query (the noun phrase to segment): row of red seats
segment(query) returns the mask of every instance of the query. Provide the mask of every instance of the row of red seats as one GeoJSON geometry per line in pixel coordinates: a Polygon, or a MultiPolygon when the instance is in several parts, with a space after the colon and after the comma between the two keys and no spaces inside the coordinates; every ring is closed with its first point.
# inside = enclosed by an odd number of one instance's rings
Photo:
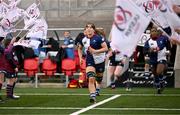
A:
{"type": "MultiPolygon", "coordinates": [[[[78,87],[76,86],[81,87],[86,86],[86,72],[85,74],[86,64],[85,60],[84,58],[82,62],[80,65],[78,54],[76,50],[75,54],[75,56],[74,60],[72,59],[63,59],[61,65],[61,67],[62,73],[63,73],[67,76],[72,76],[74,72],[77,72],[75,71],[80,70],[79,78],[78,79],[79,84],[78,86],[76,82],[75,85],[71,80],[70,83],[69,82],[68,87],[78,87]]],[[[37,58],[33,58],[31,59],[25,59],[24,62],[24,72],[25,72],[27,76],[32,77],[30,76],[34,76],[38,73],[39,65],[39,59],[37,58]]],[[[42,65],[41,69],[43,73],[47,76],[52,76],[56,73],[57,69],[58,68],[61,68],[59,67],[57,67],[57,63],[53,63],[51,59],[47,58],[48,59],[44,59],[42,65]]],[[[75,81],[77,81],[76,79],[75,81]]]]}
{"type": "MultiPolygon", "coordinates": [[[[61,68],[62,72],[66,74],[64,75],[72,76],[75,71],[76,73],[76,71],[79,66],[80,72],[85,71],[86,65],[84,60],[82,64],[79,64],[79,60],[77,61],[78,60],[68,59],[63,59],[62,61],[61,68]]],[[[24,72],[27,73],[27,76],[34,76],[38,71],[39,65],[38,58],[34,58],[30,59],[25,59],[24,62],[24,72]]],[[[45,75],[49,76],[53,76],[56,71],[57,67],[56,63],[54,63],[50,60],[52,59],[47,58],[46,60],[45,58],[42,64],[42,70],[45,74],[45,75]]]]}

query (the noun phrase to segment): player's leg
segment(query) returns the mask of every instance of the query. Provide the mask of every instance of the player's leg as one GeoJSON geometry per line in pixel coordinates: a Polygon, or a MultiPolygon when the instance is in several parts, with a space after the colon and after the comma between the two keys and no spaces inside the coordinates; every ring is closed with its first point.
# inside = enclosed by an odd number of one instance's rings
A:
{"type": "MultiPolygon", "coordinates": [[[[0,94],[1,92],[2,87],[4,80],[4,73],[0,72],[0,94]]],[[[1,93],[0,95],[0,103],[3,103],[4,101],[1,96],[1,93]]]]}
{"type": "Polygon", "coordinates": [[[18,78],[16,76],[14,79],[13,88],[13,92],[12,90],[13,97],[18,99],[19,98],[21,97],[19,96],[14,94],[14,91],[16,83],[18,78]]]}
{"type": "Polygon", "coordinates": [[[90,95],[90,101],[91,103],[95,103],[96,101],[96,92],[95,94],[96,90],[95,85],[96,82],[95,77],[96,77],[95,68],[93,66],[89,66],[86,68],[86,72],[88,79],[88,87],[90,95]]]}
{"type": "Polygon", "coordinates": [[[147,56],[145,56],[145,60],[144,73],[145,79],[149,79],[150,75],[150,71],[149,73],[150,68],[149,61],[149,57],[147,56]]]}
{"type": "Polygon", "coordinates": [[[20,97],[14,97],[13,93],[15,92],[13,91],[15,86],[16,78],[16,74],[12,73],[7,73],[6,75],[7,81],[6,94],[7,98],[10,99],[17,99],[20,97]]]}
{"type": "Polygon", "coordinates": [[[160,61],[162,62],[158,63],[156,71],[157,75],[159,79],[160,87],[160,89],[158,93],[162,93],[163,90],[165,86],[165,80],[164,73],[166,66],[166,62],[164,61],[160,61]]]}
{"type": "Polygon", "coordinates": [[[116,66],[113,66],[109,65],[108,69],[108,73],[110,80],[110,86],[113,90],[115,88],[115,84],[116,78],[114,77],[114,73],[116,66]]]}
{"type": "Polygon", "coordinates": [[[156,72],[157,72],[157,65],[155,64],[156,65],[151,65],[151,70],[154,77],[154,85],[157,90],[157,93],[160,93],[160,84],[159,77],[156,72]]]}
{"type": "Polygon", "coordinates": [[[100,92],[102,80],[103,78],[103,73],[97,73],[96,78],[96,96],[100,96],[100,92]]]}
{"type": "Polygon", "coordinates": [[[115,80],[119,79],[122,74],[122,69],[123,71],[124,64],[120,63],[122,62],[116,62],[118,63],[115,69],[114,74],[115,80]]]}
{"type": "Polygon", "coordinates": [[[102,83],[104,71],[105,71],[105,62],[103,62],[103,63],[95,65],[96,69],[96,96],[100,96],[101,83],[102,83]]]}

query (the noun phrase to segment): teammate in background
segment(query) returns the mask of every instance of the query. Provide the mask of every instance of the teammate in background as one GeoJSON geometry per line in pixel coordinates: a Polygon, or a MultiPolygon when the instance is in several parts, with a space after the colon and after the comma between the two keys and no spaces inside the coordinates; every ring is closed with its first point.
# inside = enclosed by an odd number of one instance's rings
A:
{"type": "Polygon", "coordinates": [[[78,50],[79,45],[84,37],[85,37],[85,34],[82,32],[80,32],[75,39],[75,45],[76,47],[74,48],[78,50]]]}
{"type": "MultiPolygon", "coordinates": [[[[150,66],[149,62],[150,58],[149,60],[149,56],[148,52],[144,52],[144,51],[143,49],[144,61],[145,62],[144,69],[144,75],[145,79],[149,79],[150,75],[150,66]]],[[[142,45],[144,50],[144,48],[145,42],[149,40],[150,38],[150,30],[152,29],[153,25],[153,23],[150,23],[148,26],[146,31],[144,35],[143,34],[144,37],[142,41],[144,43],[142,45]]]]}
{"type": "MultiPolygon", "coordinates": [[[[98,88],[100,86],[96,86],[96,81],[99,85],[102,81],[103,75],[103,73],[105,69],[105,52],[108,51],[107,45],[104,38],[97,34],[96,31],[95,25],[92,23],[87,23],[85,27],[85,35],[87,36],[82,39],[82,43],[80,43],[79,48],[80,49],[82,50],[83,46],[85,48],[86,54],[86,63],[87,69],[86,67],[86,72],[88,79],[88,87],[90,95],[90,101],[91,103],[95,103],[96,101],[96,95],[98,95],[96,88],[96,87],[98,88]]],[[[79,57],[82,56],[81,53],[79,56],[79,57]]],[[[79,49],[79,54],[80,52],[80,50],[79,49]]]]}
{"type": "Polygon", "coordinates": [[[87,37],[85,36],[87,36],[85,28],[84,30],[81,37],[80,36],[80,40],[79,37],[77,40],[76,38],[75,44],[77,44],[77,48],[79,57],[80,64],[82,64],[82,60],[85,58],[87,53],[86,53],[89,46],[89,39],[87,39],[87,37]]]}
{"type": "Polygon", "coordinates": [[[107,55],[109,58],[108,71],[110,78],[111,84],[110,84],[112,89],[115,89],[116,85],[115,87],[115,81],[122,75],[122,71],[124,66],[125,59],[121,54],[119,51],[116,51],[110,50],[107,55]]]}
{"type": "MultiPolygon", "coordinates": [[[[110,85],[111,89],[115,89],[116,87],[115,83],[126,70],[128,68],[124,68],[124,65],[127,60],[127,57],[122,55],[119,51],[111,49],[110,45],[110,41],[109,43],[107,43],[109,47],[108,46],[109,50],[106,56],[107,59],[109,59],[108,66],[108,74],[109,74],[108,78],[110,78],[110,85]]],[[[111,34],[109,39],[111,40],[111,34]]]]}
{"type": "MultiPolygon", "coordinates": [[[[145,63],[144,70],[144,75],[145,79],[149,79],[150,75],[150,67],[149,63],[150,57],[149,59],[149,54],[147,53],[148,54],[144,54],[144,59],[145,63]]],[[[147,38],[146,41],[150,39],[150,27],[147,31],[146,29],[146,34],[147,38]]],[[[151,28],[152,28],[152,27],[151,26],[151,28]]]]}
{"type": "Polygon", "coordinates": [[[167,48],[167,46],[169,43],[168,38],[160,33],[160,31],[155,27],[154,27],[151,29],[150,38],[148,41],[146,41],[144,48],[145,54],[149,54],[149,61],[152,73],[153,73],[154,77],[154,84],[157,90],[157,93],[160,94],[161,94],[165,86],[165,82],[164,73],[167,66],[167,53],[169,52],[167,48]]]}
{"type": "MultiPolygon", "coordinates": [[[[96,30],[95,28],[95,33],[103,38],[106,44],[108,49],[110,49],[110,44],[108,40],[107,41],[106,36],[104,28],[97,28],[96,30]]],[[[102,78],[101,80],[97,79],[99,77],[103,78],[103,74],[104,72],[104,71],[100,73],[102,74],[97,74],[96,82],[96,96],[100,96],[101,85],[102,83],[102,78]]],[[[107,50],[106,54],[108,52],[107,50]]],[[[104,62],[105,64],[105,59],[104,62]]],[[[104,64],[104,66],[105,66],[105,65],[104,64]]]]}

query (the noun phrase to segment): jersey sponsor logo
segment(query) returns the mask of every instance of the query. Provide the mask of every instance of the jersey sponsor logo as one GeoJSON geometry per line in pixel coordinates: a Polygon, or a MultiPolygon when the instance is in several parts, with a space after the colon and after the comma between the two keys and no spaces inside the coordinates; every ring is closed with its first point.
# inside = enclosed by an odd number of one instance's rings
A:
{"type": "Polygon", "coordinates": [[[93,40],[93,43],[96,43],[96,40],[93,40]]]}

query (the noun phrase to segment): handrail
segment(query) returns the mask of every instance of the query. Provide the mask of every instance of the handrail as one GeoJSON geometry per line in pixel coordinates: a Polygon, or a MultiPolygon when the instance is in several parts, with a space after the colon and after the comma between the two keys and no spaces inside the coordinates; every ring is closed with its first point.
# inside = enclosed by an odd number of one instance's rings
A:
{"type": "MultiPolygon", "coordinates": [[[[35,74],[35,88],[38,88],[38,76],[41,75],[42,76],[43,75],[47,75],[45,73],[39,72],[35,74]]],[[[69,86],[68,85],[69,80],[68,77],[70,77],[66,75],[65,78],[66,77],[65,87],[69,86]]],[[[64,73],[54,73],[53,76],[59,75],[57,76],[65,75],[64,73]]],[[[24,73],[19,73],[16,75],[23,76],[27,75],[27,74],[23,72],[24,73]]],[[[80,72],[78,73],[73,73],[73,75],[79,75],[83,74],[80,72]]]]}
{"type": "MultiPolygon", "coordinates": [[[[63,31],[68,30],[72,31],[70,30],[74,31],[77,31],[85,29],[83,28],[48,28],[49,31],[58,30],[63,31]]],[[[31,30],[29,29],[15,29],[18,31],[27,30],[31,30]]]]}

